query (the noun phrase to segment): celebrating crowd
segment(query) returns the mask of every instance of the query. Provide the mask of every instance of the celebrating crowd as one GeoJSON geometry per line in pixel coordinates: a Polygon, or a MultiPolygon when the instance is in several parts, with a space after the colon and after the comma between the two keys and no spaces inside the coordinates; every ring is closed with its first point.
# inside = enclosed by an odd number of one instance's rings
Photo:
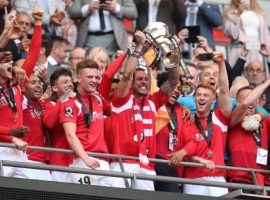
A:
{"type": "MultiPolygon", "coordinates": [[[[244,171],[225,171],[214,166],[221,165],[259,169],[268,169],[270,95],[268,74],[270,59],[270,38],[265,15],[256,0],[232,0],[222,15],[219,7],[200,0],[104,0],[0,0],[0,142],[15,144],[16,148],[0,147],[0,160],[6,160],[98,170],[178,177],[210,181],[254,184],[252,174],[244,171]],[[231,55],[226,59],[222,52],[215,51],[213,28],[223,27],[226,35],[231,38],[231,55]],[[89,156],[88,152],[133,156],[139,159],[122,159],[123,165],[116,159],[89,156]],[[73,150],[75,154],[68,154],[27,149],[29,145],[73,150]],[[204,167],[190,167],[181,165],[182,161],[201,163],[204,167]],[[168,163],[152,163],[151,158],[166,159],[168,163]],[[129,21],[135,22],[135,30],[127,28],[129,21]]],[[[131,185],[130,180],[115,177],[13,167],[4,167],[4,176],[11,177],[125,188],[131,185]]],[[[214,196],[219,196],[229,193],[229,188],[216,187],[137,179],[134,184],[134,189],[163,191],[214,196]]],[[[270,180],[267,174],[255,173],[257,185],[270,185],[270,180]]]]}

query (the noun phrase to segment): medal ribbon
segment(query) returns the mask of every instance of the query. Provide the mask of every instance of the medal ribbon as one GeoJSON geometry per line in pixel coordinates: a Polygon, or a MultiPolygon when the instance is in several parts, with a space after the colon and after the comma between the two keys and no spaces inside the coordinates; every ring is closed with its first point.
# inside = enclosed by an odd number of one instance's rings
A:
{"type": "Polygon", "coordinates": [[[82,99],[81,95],[77,92],[76,94],[79,100],[82,105],[82,111],[84,115],[85,122],[88,128],[90,127],[90,124],[92,120],[93,114],[93,106],[91,98],[91,95],[89,98],[89,112],[87,106],[85,104],[82,99]]]}
{"type": "Polygon", "coordinates": [[[174,144],[175,146],[177,143],[177,133],[176,131],[178,126],[176,113],[175,112],[173,108],[172,107],[171,114],[171,118],[168,124],[168,127],[171,132],[173,135],[173,139],[175,139],[174,144]]]}
{"type": "Polygon", "coordinates": [[[212,114],[211,112],[208,116],[207,121],[207,130],[208,134],[206,134],[205,130],[202,125],[197,115],[195,113],[195,124],[198,129],[203,136],[207,142],[209,147],[211,146],[211,142],[213,129],[212,122],[212,114]]]}
{"type": "Polygon", "coordinates": [[[3,93],[4,98],[5,98],[13,112],[17,112],[17,110],[14,94],[12,88],[7,89],[0,85],[0,92],[3,93]]]}
{"type": "Polygon", "coordinates": [[[260,129],[261,123],[259,127],[257,128],[259,129],[254,130],[252,134],[253,134],[253,137],[258,147],[261,147],[261,138],[260,129]]]}

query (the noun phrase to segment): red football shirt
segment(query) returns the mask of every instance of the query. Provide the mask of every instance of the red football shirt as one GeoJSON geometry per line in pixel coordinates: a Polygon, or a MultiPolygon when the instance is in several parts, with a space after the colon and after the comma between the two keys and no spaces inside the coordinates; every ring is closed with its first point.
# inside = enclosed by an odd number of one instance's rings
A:
{"type": "MultiPolygon", "coordinates": [[[[18,86],[13,86],[12,88],[15,99],[16,109],[17,107],[17,112],[13,112],[9,105],[9,104],[2,92],[0,92],[0,126],[4,127],[13,128],[17,128],[23,125],[23,121],[22,102],[23,96],[22,96],[20,87],[18,86]]],[[[0,135],[0,141],[7,142],[11,142],[13,138],[12,136],[6,135],[0,135]]],[[[3,88],[4,87],[7,88],[7,84],[1,84],[3,88]]]]}
{"type": "MultiPolygon", "coordinates": [[[[43,132],[41,125],[42,125],[41,118],[41,113],[43,110],[43,103],[42,101],[36,102],[30,104],[24,96],[23,104],[22,102],[23,111],[24,125],[29,127],[29,132],[26,137],[22,139],[27,142],[29,145],[36,146],[47,147],[45,135],[43,132]]],[[[28,156],[29,159],[32,160],[40,162],[45,162],[49,161],[49,153],[44,151],[31,150],[27,150],[26,152],[28,156]]]]}
{"type": "MultiPolygon", "coordinates": [[[[110,145],[114,154],[118,154],[138,157],[140,151],[138,143],[136,139],[137,136],[135,132],[133,105],[133,101],[134,97],[130,92],[126,97],[119,99],[115,93],[112,100],[112,108],[111,117],[112,129],[111,133],[112,135],[110,145]]],[[[146,119],[144,115],[143,119],[143,123],[145,139],[146,148],[148,151],[148,158],[155,158],[156,152],[156,140],[155,133],[156,113],[156,109],[160,108],[168,100],[168,96],[160,91],[153,94],[148,100],[148,106],[144,106],[143,111],[148,113],[149,118],[146,119]]],[[[124,162],[139,163],[139,161],[129,160],[124,160],[124,162]]],[[[141,166],[153,170],[153,164],[146,166],[141,166]]]]}
{"type": "MultiPolygon", "coordinates": [[[[13,128],[17,128],[23,125],[23,119],[22,102],[23,98],[21,92],[21,90],[19,86],[12,86],[12,89],[14,94],[17,110],[17,112],[13,112],[1,91],[0,96],[0,134],[0,141],[5,142],[12,142],[13,137],[8,135],[7,136],[9,129],[13,128]]],[[[35,66],[36,62],[41,46],[41,41],[42,29],[41,25],[35,25],[34,28],[32,39],[30,44],[29,51],[25,60],[22,67],[26,72],[27,77],[28,76],[29,78],[35,66]]],[[[4,87],[8,87],[6,83],[4,83],[0,84],[4,87]]]]}
{"type": "MultiPolygon", "coordinates": [[[[252,132],[247,131],[242,128],[241,124],[236,126],[229,129],[228,134],[228,138],[227,142],[230,153],[231,165],[237,167],[242,167],[258,169],[267,169],[265,165],[257,164],[256,161],[257,151],[258,147],[253,136],[252,132]]],[[[238,171],[228,171],[228,174],[230,181],[238,182],[242,182],[253,183],[252,175],[248,172],[238,171]]],[[[264,118],[261,124],[260,132],[261,138],[261,148],[268,150],[268,142],[269,122],[269,118],[264,118]]],[[[263,179],[260,183],[264,183],[263,179]]],[[[270,182],[267,180],[268,185],[270,182]]]]}
{"type": "MultiPolygon", "coordinates": [[[[61,105],[60,114],[60,123],[62,124],[66,122],[71,122],[76,124],[76,134],[78,138],[83,146],[85,151],[97,152],[102,153],[108,153],[107,146],[104,137],[104,124],[103,107],[101,98],[95,94],[90,96],[92,102],[93,114],[90,126],[89,128],[87,127],[82,109],[82,105],[77,97],[69,100],[65,102],[61,105]]],[[[89,97],[82,97],[82,99],[88,110],[89,110],[90,105],[89,97]]]]}
{"type": "MultiPolygon", "coordinates": [[[[224,165],[224,143],[223,141],[225,137],[223,135],[227,133],[228,127],[229,119],[225,117],[222,113],[218,107],[212,114],[212,121],[213,129],[211,142],[211,146],[209,147],[207,142],[194,123],[183,129],[183,131],[190,134],[194,134],[197,145],[196,152],[193,154],[196,156],[202,157],[202,158],[214,161],[215,165],[224,165]],[[210,158],[207,154],[209,150],[213,152],[213,156],[210,158]]],[[[208,176],[226,176],[226,171],[217,169],[211,170],[205,168],[189,167],[185,167],[183,176],[186,178],[198,178],[208,176]]],[[[199,118],[200,121],[204,129],[207,130],[207,117],[205,118],[199,118]]]]}
{"type": "MultiPolygon", "coordinates": [[[[66,138],[64,130],[62,126],[59,121],[59,116],[61,104],[60,100],[56,102],[48,101],[45,104],[44,112],[42,114],[43,124],[48,130],[50,134],[50,138],[51,146],[52,148],[69,149],[70,149],[70,147],[66,138]]],[[[62,153],[51,152],[50,155],[50,159],[49,163],[54,165],[69,166],[71,163],[74,155],[70,154],[62,153]]]]}
{"type": "MultiPolygon", "coordinates": [[[[188,155],[192,155],[194,152],[196,148],[195,138],[191,136],[193,135],[191,134],[185,134],[187,133],[182,131],[185,125],[182,116],[182,108],[179,104],[175,104],[177,105],[174,105],[174,111],[176,112],[177,120],[177,137],[178,141],[177,145],[175,145],[173,153],[174,152],[179,150],[183,148],[187,151],[188,155]]],[[[157,133],[156,138],[157,147],[156,148],[156,154],[170,161],[170,157],[168,155],[172,153],[172,152],[169,148],[169,138],[170,130],[167,124],[166,126],[160,130],[161,131],[157,133]]]]}

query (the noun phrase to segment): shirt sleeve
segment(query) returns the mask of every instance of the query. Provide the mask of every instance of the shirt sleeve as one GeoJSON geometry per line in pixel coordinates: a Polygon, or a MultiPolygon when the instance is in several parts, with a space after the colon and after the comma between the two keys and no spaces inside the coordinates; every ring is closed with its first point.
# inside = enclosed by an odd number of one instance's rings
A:
{"type": "Polygon", "coordinates": [[[0,134],[0,141],[3,142],[7,142],[11,143],[13,139],[13,136],[8,135],[4,135],[0,134]]]}
{"type": "Polygon", "coordinates": [[[225,117],[219,108],[216,108],[214,112],[213,111],[212,120],[213,124],[214,124],[220,127],[220,128],[223,133],[227,133],[228,129],[228,126],[230,121],[230,117],[225,117]]]}
{"type": "Polygon", "coordinates": [[[116,91],[113,95],[112,100],[112,105],[115,107],[120,107],[126,103],[130,98],[131,96],[131,92],[127,93],[129,94],[125,96],[126,97],[120,98],[118,97],[116,91]]]}
{"type": "Polygon", "coordinates": [[[9,132],[10,128],[2,126],[0,126],[0,135],[9,135],[9,132]]]}
{"type": "Polygon", "coordinates": [[[42,27],[39,25],[35,25],[34,28],[33,37],[32,37],[29,49],[29,51],[25,60],[22,67],[26,72],[27,77],[30,77],[34,68],[36,64],[37,59],[41,48],[41,44],[42,38],[41,40],[42,31],[42,27]]]}
{"type": "Polygon", "coordinates": [[[159,91],[156,92],[152,94],[150,98],[154,103],[156,107],[156,111],[157,110],[169,100],[169,96],[167,95],[163,92],[159,90],[159,91]]]}
{"type": "Polygon", "coordinates": [[[180,130],[178,126],[178,130],[179,132],[178,135],[178,139],[180,147],[177,149],[183,149],[187,152],[187,156],[192,156],[195,152],[197,147],[195,137],[195,133],[192,129],[192,124],[188,124],[187,122],[183,122],[183,125],[180,130]]]}
{"type": "Polygon", "coordinates": [[[83,6],[82,5],[81,12],[83,17],[87,17],[87,16],[89,13],[89,6],[91,5],[87,4],[83,6]]]}
{"type": "Polygon", "coordinates": [[[64,122],[69,122],[76,123],[77,121],[77,108],[75,104],[74,99],[69,99],[71,100],[66,101],[61,104],[60,111],[59,119],[61,124],[66,123],[64,122]]]}
{"type": "Polygon", "coordinates": [[[45,109],[43,113],[42,114],[42,122],[45,127],[49,129],[53,128],[58,121],[59,123],[59,114],[61,106],[61,102],[59,101],[55,102],[51,102],[49,101],[45,103],[45,109]]]}

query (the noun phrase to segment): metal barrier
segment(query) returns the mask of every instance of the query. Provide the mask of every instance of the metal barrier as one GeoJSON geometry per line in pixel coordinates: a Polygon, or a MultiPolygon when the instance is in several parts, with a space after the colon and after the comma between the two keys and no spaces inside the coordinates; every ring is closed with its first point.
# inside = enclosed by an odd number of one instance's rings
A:
{"type": "MultiPolygon", "coordinates": [[[[107,176],[118,177],[126,179],[131,179],[131,182],[133,182],[137,179],[146,180],[158,181],[171,182],[185,184],[192,184],[209,186],[220,187],[224,187],[232,189],[241,189],[253,191],[260,191],[264,196],[269,190],[270,192],[270,187],[266,186],[260,186],[256,185],[256,180],[255,173],[261,173],[270,174],[270,170],[264,170],[248,168],[215,165],[215,169],[232,170],[250,172],[253,176],[255,181],[254,185],[239,183],[235,183],[225,182],[227,183],[220,182],[208,181],[195,179],[179,178],[165,176],[153,175],[137,174],[131,173],[110,171],[96,170],[90,170],[79,168],[58,166],[56,165],[36,164],[24,162],[8,161],[4,160],[0,162],[0,172],[3,177],[3,166],[11,167],[15,167],[35,169],[59,171],[63,172],[87,174],[107,176]]],[[[97,153],[93,153],[89,152],[88,155],[95,157],[102,157],[107,158],[118,159],[121,164],[123,159],[138,160],[138,157],[110,154],[97,153]]],[[[35,150],[50,152],[67,153],[75,153],[71,150],[51,148],[46,147],[28,146],[28,149],[35,150]]],[[[204,167],[204,165],[199,163],[187,162],[181,162],[181,165],[185,166],[194,167],[204,167]]],[[[0,147],[15,148],[17,147],[14,144],[0,143],[0,147]]],[[[156,159],[150,159],[151,162],[162,163],[168,163],[168,160],[156,159]]]]}

